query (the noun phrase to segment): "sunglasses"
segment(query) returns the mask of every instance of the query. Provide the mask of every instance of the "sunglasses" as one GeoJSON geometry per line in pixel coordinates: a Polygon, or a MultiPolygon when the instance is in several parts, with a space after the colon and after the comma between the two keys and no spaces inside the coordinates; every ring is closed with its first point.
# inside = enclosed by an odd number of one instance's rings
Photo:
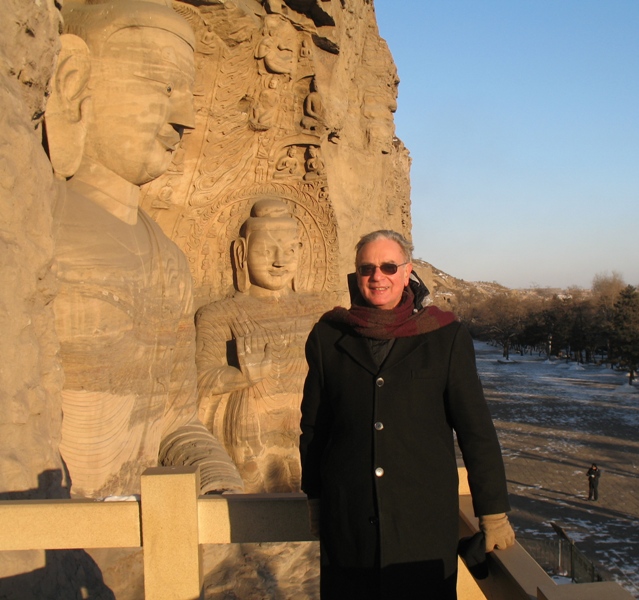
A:
{"type": "Polygon", "coordinates": [[[398,268],[409,263],[407,262],[399,264],[389,263],[383,263],[379,266],[372,264],[363,264],[358,266],[356,270],[359,275],[363,277],[367,277],[372,276],[375,272],[378,267],[384,275],[393,275],[397,273],[398,268]]]}

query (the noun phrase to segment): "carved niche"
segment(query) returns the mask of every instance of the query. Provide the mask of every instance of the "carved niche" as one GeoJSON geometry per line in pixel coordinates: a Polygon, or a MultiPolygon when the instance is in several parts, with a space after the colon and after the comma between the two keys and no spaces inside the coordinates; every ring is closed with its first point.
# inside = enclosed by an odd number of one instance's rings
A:
{"type": "Polygon", "coordinates": [[[167,174],[146,186],[141,204],[186,254],[194,281],[197,306],[233,294],[229,244],[238,230],[241,219],[247,215],[251,200],[263,193],[284,198],[301,224],[304,247],[300,271],[302,288],[312,292],[330,291],[338,288],[338,252],[336,219],[330,197],[323,147],[331,134],[330,117],[326,113],[316,55],[321,52],[323,62],[330,61],[337,49],[318,32],[317,22],[325,29],[333,23],[326,2],[289,3],[268,1],[261,10],[247,10],[242,3],[204,4],[195,8],[186,3],[174,2],[175,9],[191,22],[196,34],[195,130],[187,132],[167,174]]]}

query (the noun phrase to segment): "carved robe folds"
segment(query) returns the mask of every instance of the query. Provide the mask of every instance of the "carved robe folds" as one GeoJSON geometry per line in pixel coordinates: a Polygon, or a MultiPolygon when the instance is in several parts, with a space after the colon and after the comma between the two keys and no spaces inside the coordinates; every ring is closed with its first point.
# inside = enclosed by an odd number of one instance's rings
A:
{"type": "Polygon", "coordinates": [[[197,313],[197,349],[198,384],[200,399],[200,418],[224,445],[239,469],[247,492],[287,492],[300,490],[300,471],[298,450],[301,392],[307,369],[304,354],[304,345],[310,329],[324,310],[319,296],[308,294],[292,294],[283,298],[256,298],[239,293],[235,297],[205,306],[197,313]],[[265,352],[267,346],[271,361],[269,375],[254,383],[241,373],[242,355],[265,352]]]}
{"type": "Polygon", "coordinates": [[[73,179],[66,197],[61,198],[56,214],[56,254],[60,290],[55,302],[56,327],[59,335],[66,380],[63,396],[63,421],[61,451],[71,476],[73,495],[93,497],[139,493],[140,475],[148,467],[163,464],[201,464],[202,491],[240,489],[242,485],[235,469],[218,443],[196,418],[196,389],[193,324],[191,314],[191,280],[185,257],[141,209],[134,225],[126,224],[98,205],[113,200],[89,184],[73,179]]]}

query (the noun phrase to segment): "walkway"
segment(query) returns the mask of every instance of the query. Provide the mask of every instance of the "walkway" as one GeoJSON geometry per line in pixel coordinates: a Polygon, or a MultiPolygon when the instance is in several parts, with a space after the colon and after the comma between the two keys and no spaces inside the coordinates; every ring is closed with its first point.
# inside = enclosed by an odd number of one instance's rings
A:
{"type": "Polygon", "coordinates": [[[624,374],[593,366],[578,370],[563,362],[549,363],[538,357],[512,357],[517,363],[499,364],[500,350],[484,344],[476,344],[478,367],[502,445],[513,509],[510,516],[519,534],[528,537],[555,537],[550,521],[560,524],[588,557],[603,567],[622,585],[639,599],[639,389],[623,393],[624,374]],[[599,502],[588,501],[587,469],[593,461],[602,471],[599,502]]]}

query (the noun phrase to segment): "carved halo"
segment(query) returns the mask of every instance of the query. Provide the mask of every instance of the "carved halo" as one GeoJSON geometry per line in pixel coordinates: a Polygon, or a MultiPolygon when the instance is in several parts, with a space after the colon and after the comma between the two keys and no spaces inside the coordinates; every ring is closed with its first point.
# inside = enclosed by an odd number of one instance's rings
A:
{"type": "Polygon", "coordinates": [[[232,244],[240,235],[240,228],[249,216],[251,208],[258,199],[268,197],[277,198],[286,204],[294,218],[298,220],[302,247],[295,287],[298,292],[322,292],[336,289],[338,278],[338,250],[335,218],[330,204],[318,201],[312,194],[302,191],[292,184],[269,183],[252,185],[232,193],[221,201],[200,210],[196,216],[197,230],[192,230],[189,245],[199,254],[204,245],[208,246],[210,259],[205,266],[206,271],[199,264],[195,273],[196,287],[202,287],[204,279],[209,282],[208,297],[213,300],[233,294],[232,244]]]}

